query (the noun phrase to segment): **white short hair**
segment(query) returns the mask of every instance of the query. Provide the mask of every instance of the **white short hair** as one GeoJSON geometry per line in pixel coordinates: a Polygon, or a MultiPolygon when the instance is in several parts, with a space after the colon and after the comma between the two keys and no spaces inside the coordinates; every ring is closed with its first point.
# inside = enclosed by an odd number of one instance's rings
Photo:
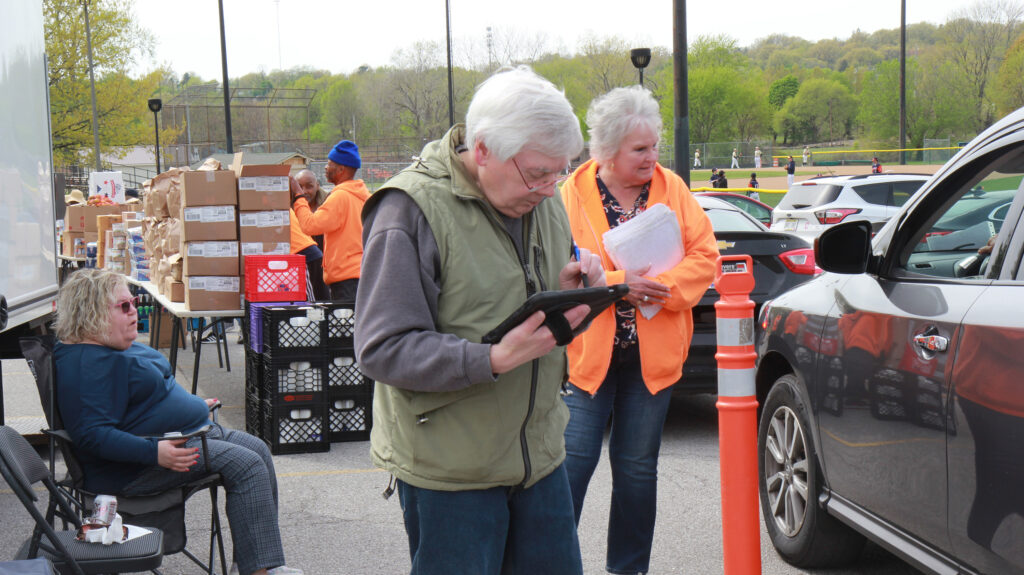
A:
{"type": "Polygon", "coordinates": [[[590,143],[590,155],[600,163],[609,161],[618,152],[623,140],[630,131],[639,126],[646,126],[660,136],[663,125],[659,105],[648,90],[639,86],[631,86],[614,89],[592,101],[587,114],[587,123],[589,127],[590,143]]]}
{"type": "Polygon", "coordinates": [[[552,83],[536,74],[526,65],[497,72],[481,84],[470,102],[466,117],[466,143],[471,148],[478,142],[483,143],[500,161],[506,161],[527,147],[549,157],[571,159],[579,156],[583,148],[583,140],[579,122],[563,92],[557,89],[552,83]]]}

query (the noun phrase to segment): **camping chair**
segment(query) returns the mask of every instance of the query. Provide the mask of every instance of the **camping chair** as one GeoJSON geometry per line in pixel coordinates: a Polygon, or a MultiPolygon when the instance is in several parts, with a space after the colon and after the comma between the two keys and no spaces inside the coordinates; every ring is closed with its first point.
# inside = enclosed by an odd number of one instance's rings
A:
{"type": "Polygon", "coordinates": [[[120,544],[107,545],[79,542],[74,538],[81,523],[65,493],[58,489],[40,456],[18,432],[7,426],[0,426],[0,473],[33,518],[35,525],[32,536],[19,550],[18,557],[31,559],[41,556],[50,560],[62,575],[77,575],[134,572],[154,569],[160,566],[163,558],[163,533],[156,528],[150,533],[120,544]],[[45,515],[34,505],[38,499],[32,486],[41,482],[49,493],[49,501],[45,515]],[[66,517],[73,521],[74,529],[56,532],[51,525],[57,509],[66,517]]]}
{"type": "MultiPolygon", "coordinates": [[[[227,572],[218,502],[218,489],[222,484],[221,475],[211,473],[207,476],[160,493],[142,496],[118,496],[118,511],[127,523],[147,527],[155,527],[164,532],[164,554],[183,553],[206,573],[214,575],[215,553],[219,552],[221,573],[227,572]],[[203,561],[186,548],[185,501],[193,495],[204,490],[208,491],[211,502],[211,517],[208,564],[203,561]]],[[[56,367],[53,351],[57,339],[51,335],[20,338],[22,354],[28,362],[36,382],[39,395],[50,429],[44,431],[49,439],[49,454],[51,475],[54,471],[56,448],[61,452],[68,474],[59,484],[79,507],[79,513],[89,512],[96,494],[83,490],[84,472],[72,449],[73,441],[65,429],[57,407],[56,386],[56,367]]],[[[206,440],[203,436],[204,463],[209,467],[205,457],[206,440]]],[[[216,405],[213,409],[215,422],[217,416],[216,405]]]]}

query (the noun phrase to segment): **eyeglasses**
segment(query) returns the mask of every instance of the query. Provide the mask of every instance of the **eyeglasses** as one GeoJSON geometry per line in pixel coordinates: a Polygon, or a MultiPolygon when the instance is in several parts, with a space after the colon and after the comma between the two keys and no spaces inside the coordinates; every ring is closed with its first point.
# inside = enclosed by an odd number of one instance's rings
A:
{"type": "Polygon", "coordinates": [[[567,180],[570,174],[569,170],[568,164],[562,173],[556,174],[556,178],[548,182],[532,186],[528,183],[524,175],[515,158],[513,156],[512,161],[525,186],[527,187],[527,193],[533,193],[543,191],[553,186],[557,186],[567,180]]]}
{"type": "Polygon", "coordinates": [[[119,307],[123,313],[128,314],[131,312],[133,308],[137,308],[139,301],[139,297],[137,296],[127,300],[113,304],[114,307],[119,307]]]}

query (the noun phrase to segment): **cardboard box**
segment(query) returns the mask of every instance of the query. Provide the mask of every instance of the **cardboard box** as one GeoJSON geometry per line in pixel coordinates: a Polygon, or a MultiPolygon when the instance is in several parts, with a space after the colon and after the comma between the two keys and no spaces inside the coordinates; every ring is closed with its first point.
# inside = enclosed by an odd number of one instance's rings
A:
{"type": "Polygon", "coordinates": [[[62,255],[69,257],[74,257],[74,244],[76,239],[84,241],[85,236],[85,232],[71,232],[65,231],[62,235],[62,255]]]}
{"type": "Polygon", "coordinates": [[[235,173],[229,170],[219,170],[217,171],[189,171],[181,173],[181,207],[238,205],[235,173]]]}
{"type": "Polygon", "coordinates": [[[239,243],[234,241],[226,242],[187,242],[182,252],[184,256],[184,268],[183,272],[185,276],[239,276],[239,243]]]}
{"type": "Polygon", "coordinates": [[[272,242],[268,243],[258,242],[242,242],[240,248],[240,252],[242,256],[242,263],[241,268],[244,276],[244,257],[251,255],[288,255],[290,252],[290,242],[272,242]]]}
{"type": "Polygon", "coordinates": [[[290,242],[290,219],[288,210],[275,211],[239,212],[239,237],[242,242],[251,243],[277,243],[290,242]]]}
{"type": "Polygon", "coordinates": [[[197,241],[232,241],[238,239],[235,207],[230,205],[218,206],[183,207],[181,220],[183,225],[182,242],[197,241]]]}
{"type": "Polygon", "coordinates": [[[164,277],[161,293],[171,301],[179,303],[185,301],[185,285],[183,282],[174,280],[172,277],[164,277]]]}
{"type": "Polygon", "coordinates": [[[238,183],[238,203],[239,211],[253,211],[286,210],[290,209],[289,165],[247,165],[235,167],[238,183]]]}
{"type": "Polygon", "coordinates": [[[101,215],[97,216],[98,235],[97,254],[97,263],[98,267],[105,267],[106,239],[114,224],[121,222],[121,216],[119,212],[118,214],[101,215]]]}
{"type": "MultiPolygon", "coordinates": [[[[157,348],[166,348],[170,347],[174,318],[170,313],[165,310],[161,310],[159,314],[160,318],[160,329],[157,335],[157,348]]],[[[149,330],[155,329],[157,318],[157,312],[154,310],[149,316],[149,330]]],[[[147,345],[149,341],[148,337],[144,340],[147,345]]]]}
{"type": "Polygon", "coordinates": [[[192,276],[184,278],[185,286],[185,302],[187,309],[195,311],[234,310],[241,309],[241,293],[239,277],[213,276],[192,276]]]}
{"type": "Polygon", "coordinates": [[[68,231],[79,232],[98,232],[97,216],[104,215],[120,215],[125,209],[125,205],[96,206],[79,205],[67,207],[65,215],[65,226],[68,231]]]}

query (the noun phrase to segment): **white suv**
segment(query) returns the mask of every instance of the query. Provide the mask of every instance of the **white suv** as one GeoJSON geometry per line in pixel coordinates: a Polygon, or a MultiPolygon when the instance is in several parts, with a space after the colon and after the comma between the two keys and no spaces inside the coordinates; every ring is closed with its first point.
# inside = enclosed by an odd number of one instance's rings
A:
{"type": "Polygon", "coordinates": [[[928,180],[929,176],[917,174],[870,174],[862,175],[817,177],[793,185],[773,211],[770,229],[777,232],[791,233],[812,241],[827,227],[842,222],[862,220],[870,222],[875,232],[928,180]]]}

